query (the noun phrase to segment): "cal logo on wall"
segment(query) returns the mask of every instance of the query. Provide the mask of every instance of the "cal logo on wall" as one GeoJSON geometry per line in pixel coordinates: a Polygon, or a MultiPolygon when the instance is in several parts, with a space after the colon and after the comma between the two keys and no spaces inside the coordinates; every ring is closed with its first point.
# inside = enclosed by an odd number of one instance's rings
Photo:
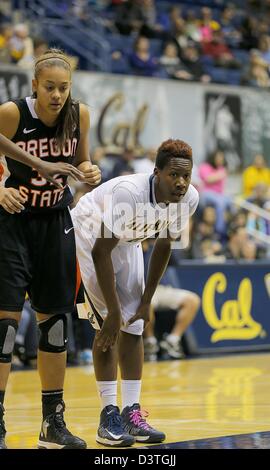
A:
{"type": "Polygon", "coordinates": [[[225,265],[189,265],[181,266],[181,270],[176,267],[181,287],[195,292],[201,296],[201,309],[192,325],[189,329],[186,336],[189,352],[196,353],[226,351],[230,352],[270,349],[270,271],[269,264],[252,262],[252,264],[229,263],[225,265]]]}
{"type": "Polygon", "coordinates": [[[252,317],[252,305],[253,289],[251,280],[246,277],[241,280],[239,286],[236,299],[231,299],[225,300],[221,308],[220,312],[217,312],[215,301],[216,293],[225,294],[228,284],[226,276],[221,272],[217,272],[208,279],[204,287],[202,298],[202,307],[203,313],[208,324],[214,330],[210,339],[213,343],[223,340],[234,339],[245,340],[254,338],[265,335],[264,331],[261,324],[255,321],[252,317]]]}

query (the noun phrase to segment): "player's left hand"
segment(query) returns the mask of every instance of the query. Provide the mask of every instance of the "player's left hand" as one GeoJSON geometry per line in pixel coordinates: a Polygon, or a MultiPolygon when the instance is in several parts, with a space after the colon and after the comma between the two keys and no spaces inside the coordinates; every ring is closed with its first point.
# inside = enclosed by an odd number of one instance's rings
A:
{"type": "Polygon", "coordinates": [[[127,325],[131,325],[132,324],[136,321],[142,319],[144,322],[144,329],[146,328],[148,323],[149,323],[150,317],[150,304],[141,303],[138,308],[135,315],[128,321],[127,325]]]}
{"type": "Polygon", "coordinates": [[[93,186],[95,186],[100,183],[101,179],[101,172],[98,166],[96,165],[92,165],[90,164],[89,166],[85,166],[79,165],[80,170],[83,174],[83,182],[93,186]]]}

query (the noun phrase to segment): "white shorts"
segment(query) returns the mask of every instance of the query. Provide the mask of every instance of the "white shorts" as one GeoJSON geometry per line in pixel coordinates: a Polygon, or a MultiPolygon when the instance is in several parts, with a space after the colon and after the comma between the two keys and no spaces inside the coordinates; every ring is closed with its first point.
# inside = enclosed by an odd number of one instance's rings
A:
{"type": "MultiPolygon", "coordinates": [[[[112,260],[115,276],[116,288],[121,307],[123,325],[120,330],[135,335],[141,335],[144,328],[144,324],[143,320],[139,320],[128,326],[125,326],[127,322],[136,312],[141,300],[142,295],[144,291],[144,267],[143,254],[141,244],[133,244],[131,245],[117,245],[112,251],[112,260]]],[[[88,295],[95,308],[104,319],[107,314],[107,309],[105,301],[97,280],[96,273],[91,253],[96,239],[86,239],[76,227],[76,219],[74,216],[73,223],[75,229],[76,243],[76,252],[78,259],[83,282],[88,295]]]]}
{"type": "Polygon", "coordinates": [[[185,301],[187,295],[190,295],[190,291],[185,290],[176,288],[170,286],[159,284],[152,299],[152,306],[156,309],[164,309],[169,308],[167,309],[177,310],[181,304],[185,301]]]}

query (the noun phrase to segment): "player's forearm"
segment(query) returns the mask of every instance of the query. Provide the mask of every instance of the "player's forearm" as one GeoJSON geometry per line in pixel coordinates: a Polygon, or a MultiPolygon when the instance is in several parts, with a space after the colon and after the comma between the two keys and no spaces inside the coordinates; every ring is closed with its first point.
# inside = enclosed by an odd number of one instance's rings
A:
{"type": "Polygon", "coordinates": [[[119,299],[116,291],[115,284],[115,278],[112,260],[110,254],[93,250],[92,252],[92,256],[94,264],[98,282],[101,290],[108,310],[108,314],[112,314],[114,315],[121,314],[121,309],[119,299]]]}
{"type": "Polygon", "coordinates": [[[40,159],[28,153],[23,150],[18,146],[1,134],[0,135],[0,151],[5,155],[30,167],[32,167],[36,169],[38,169],[40,165],[40,159]]]}
{"type": "Polygon", "coordinates": [[[151,303],[152,298],[161,278],[165,271],[167,267],[170,258],[171,252],[171,245],[169,241],[163,243],[158,239],[153,249],[150,260],[148,270],[146,285],[142,299],[142,303],[151,303]]]}

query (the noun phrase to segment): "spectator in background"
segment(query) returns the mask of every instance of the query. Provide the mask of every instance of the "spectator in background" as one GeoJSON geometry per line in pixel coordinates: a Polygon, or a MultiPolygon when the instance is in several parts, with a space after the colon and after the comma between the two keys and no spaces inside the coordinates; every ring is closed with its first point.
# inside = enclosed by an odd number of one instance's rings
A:
{"type": "Polygon", "coordinates": [[[134,162],[134,149],[131,147],[126,147],[123,152],[122,156],[121,157],[116,163],[113,168],[111,178],[132,174],[134,173],[133,160],[134,162]]]}
{"type": "Polygon", "coordinates": [[[209,205],[209,204],[214,206],[216,210],[216,229],[219,234],[225,234],[226,230],[226,211],[230,209],[231,202],[228,197],[224,194],[227,177],[227,172],[224,154],[221,150],[217,149],[208,158],[206,162],[202,163],[199,167],[199,175],[201,179],[200,198],[200,202],[202,206],[209,205]]]}
{"type": "Polygon", "coordinates": [[[193,239],[191,249],[192,258],[197,259],[202,259],[206,261],[219,260],[222,255],[222,246],[220,242],[220,236],[215,232],[216,218],[216,211],[215,207],[211,205],[206,205],[203,209],[199,219],[195,222],[193,230],[193,239]]]}
{"type": "Polygon", "coordinates": [[[24,54],[23,58],[18,61],[17,65],[22,68],[27,68],[31,69],[34,67],[35,61],[39,57],[45,53],[45,52],[48,48],[48,44],[43,38],[37,37],[33,39],[33,54],[28,55],[24,54]]]}
{"type": "MultiPolygon", "coordinates": [[[[200,306],[200,298],[196,293],[179,288],[179,281],[173,268],[170,265],[165,272],[156,290],[152,299],[150,321],[143,333],[144,343],[144,350],[145,360],[156,360],[159,349],[163,351],[169,359],[179,359],[185,356],[181,346],[181,339],[184,333],[192,322],[200,306]],[[154,331],[155,323],[155,312],[162,310],[176,310],[175,322],[172,329],[169,334],[164,333],[162,340],[159,345],[154,331]]],[[[153,244],[153,240],[149,239],[143,242],[145,272],[147,272],[147,266],[152,253],[153,244]]]]}
{"type": "Polygon", "coordinates": [[[264,34],[259,37],[258,45],[258,49],[257,52],[268,65],[268,69],[270,65],[270,36],[266,34],[264,34]]]}
{"type": "Polygon", "coordinates": [[[254,158],[253,163],[244,170],[242,179],[243,191],[244,197],[250,197],[252,194],[254,189],[259,183],[263,183],[270,187],[270,170],[267,166],[264,156],[258,153],[254,158]]]}
{"type": "Polygon", "coordinates": [[[268,70],[268,63],[261,57],[256,53],[251,53],[248,67],[247,71],[243,73],[241,80],[241,85],[252,86],[250,87],[266,88],[270,88],[270,82],[268,70]]]}
{"type": "Polygon", "coordinates": [[[173,36],[174,40],[176,43],[180,53],[182,48],[187,46],[189,39],[187,31],[186,24],[185,20],[181,17],[174,19],[173,32],[173,36]]]}
{"type": "Polygon", "coordinates": [[[264,204],[268,201],[269,191],[269,185],[266,185],[266,184],[262,182],[257,184],[254,188],[252,193],[247,199],[247,201],[258,206],[258,207],[263,208],[264,204]]]}
{"type": "Polygon", "coordinates": [[[230,68],[237,68],[241,67],[241,63],[236,59],[231,51],[224,41],[223,33],[220,29],[212,32],[212,39],[204,42],[202,46],[202,50],[203,54],[208,56],[212,58],[215,66],[225,67],[230,68]]]}
{"type": "Polygon", "coordinates": [[[178,50],[176,45],[174,42],[170,42],[165,45],[162,55],[159,60],[159,62],[165,72],[166,72],[167,78],[175,79],[188,80],[192,80],[193,76],[185,65],[181,61],[178,55],[178,50]]]}
{"type": "Polygon", "coordinates": [[[242,36],[240,31],[238,31],[234,25],[234,21],[233,21],[235,17],[236,9],[234,4],[230,4],[226,6],[225,7],[221,14],[220,19],[220,23],[221,29],[223,33],[225,41],[231,45],[231,46],[238,47],[242,36]]]}
{"type": "Polygon", "coordinates": [[[130,35],[132,33],[138,33],[140,30],[144,22],[144,18],[140,3],[140,0],[128,0],[117,7],[115,20],[115,24],[120,34],[126,35],[130,35]]]}
{"type": "Polygon", "coordinates": [[[194,11],[189,9],[186,13],[186,30],[188,38],[195,43],[198,44],[201,42],[201,34],[199,26],[197,17],[194,11]]]}
{"type": "Polygon", "coordinates": [[[230,218],[228,222],[229,225],[233,225],[241,227],[246,227],[248,214],[247,210],[243,209],[239,209],[236,213],[232,214],[230,214],[230,218]]]}
{"type": "Polygon", "coordinates": [[[29,30],[28,26],[24,23],[19,23],[14,26],[14,33],[9,42],[10,47],[10,51],[11,57],[13,62],[18,63],[22,59],[29,57],[33,57],[34,53],[33,41],[29,34],[29,30]]]}
{"type": "Polygon", "coordinates": [[[135,41],[133,51],[129,56],[129,61],[132,68],[132,72],[137,75],[154,76],[158,71],[159,67],[158,60],[151,55],[150,51],[150,47],[149,40],[143,36],[139,36],[135,41]]]}
{"type": "Polygon", "coordinates": [[[7,23],[3,23],[0,27],[0,63],[11,63],[10,44],[10,40],[13,34],[13,27],[11,24],[7,23]]]}
{"type": "Polygon", "coordinates": [[[195,293],[184,289],[173,287],[164,280],[157,288],[151,303],[152,309],[149,323],[144,332],[144,352],[145,360],[156,360],[159,349],[166,354],[166,359],[180,359],[186,356],[185,355],[181,345],[181,340],[185,332],[197,313],[200,305],[200,297],[195,293]],[[161,311],[163,310],[175,310],[176,313],[175,322],[172,329],[169,334],[163,334],[163,337],[159,344],[155,335],[154,326],[155,328],[155,312],[161,311]]]}
{"type": "Polygon", "coordinates": [[[248,240],[242,245],[241,258],[242,260],[251,261],[258,259],[258,249],[256,243],[252,240],[248,240]]]}
{"type": "Polygon", "coordinates": [[[176,35],[175,34],[175,25],[178,19],[183,19],[181,9],[181,7],[173,5],[170,9],[168,14],[169,24],[169,30],[172,36],[176,35]]]}
{"type": "Polygon", "coordinates": [[[202,17],[199,23],[199,28],[201,36],[201,42],[203,43],[207,43],[212,41],[213,37],[213,33],[219,30],[220,28],[220,24],[212,18],[212,13],[211,9],[207,7],[203,7],[201,10],[201,15],[202,17]]]}
{"type": "Polygon", "coordinates": [[[195,81],[200,81],[206,83],[211,82],[211,77],[205,73],[201,60],[198,49],[192,42],[189,42],[188,45],[181,50],[181,57],[183,64],[187,67],[189,71],[192,75],[192,79],[195,81]]]}
{"type": "Polygon", "coordinates": [[[159,13],[156,7],[155,0],[141,0],[141,9],[144,19],[142,27],[139,34],[148,38],[154,38],[164,40],[168,40],[170,34],[167,32],[168,26],[168,21],[166,15],[163,13],[159,13]]]}
{"type": "Polygon", "coordinates": [[[258,37],[259,23],[258,19],[254,16],[245,16],[242,23],[241,27],[242,39],[240,42],[240,47],[247,50],[256,49],[258,46],[258,37]]]}
{"type": "Polygon", "coordinates": [[[226,259],[241,259],[242,257],[242,248],[248,241],[249,240],[246,228],[242,227],[233,224],[229,227],[228,232],[228,236],[229,238],[225,248],[225,253],[226,259]]]}

